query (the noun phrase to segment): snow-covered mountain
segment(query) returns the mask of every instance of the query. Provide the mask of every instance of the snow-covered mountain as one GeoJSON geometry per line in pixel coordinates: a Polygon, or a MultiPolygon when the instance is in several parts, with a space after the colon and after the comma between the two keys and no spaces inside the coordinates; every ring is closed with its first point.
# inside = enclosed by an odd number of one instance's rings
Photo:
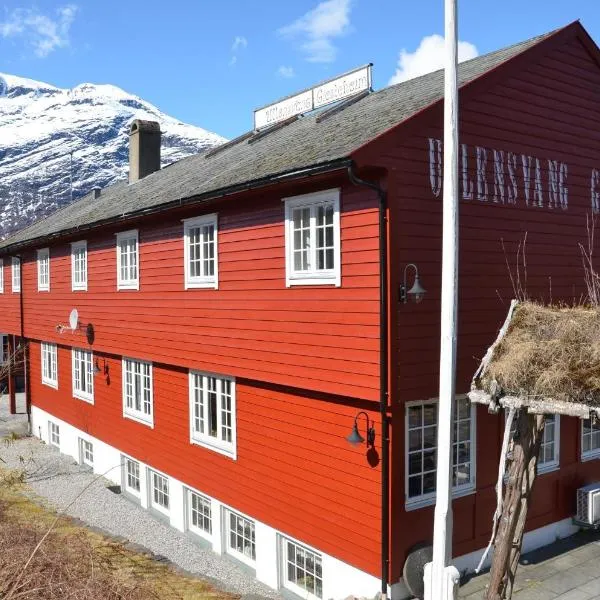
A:
{"type": "Polygon", "coordinates": [[[227,141],[221,136],[181,122],[163,113],[153,105],[112,85],[81,84],[71,89],[62,89],[40,82],[0,73],[0,238],[20,228],[91,191],[95,187],[104,187],[120,179],[126,179],[128,170],[128,125],[136,118],[159,121],[162,132],[162,166],[227,141]]]}

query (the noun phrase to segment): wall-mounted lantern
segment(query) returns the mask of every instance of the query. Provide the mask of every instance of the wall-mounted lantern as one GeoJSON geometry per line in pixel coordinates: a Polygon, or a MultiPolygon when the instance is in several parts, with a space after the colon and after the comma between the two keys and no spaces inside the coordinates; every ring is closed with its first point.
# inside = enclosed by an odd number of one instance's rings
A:
{"type": "Polygon", "coordinates": [[[360,415],[364,415],[366,419],[366,441],[368,447],[373,447],[375,440],[375,430],[370,421],[368,414],[361,410],[355,417],[351,434],[345,439],[352,445],[357,446],[365,442],[365,438],[359,433],[357,423],[360,415]]]}
{"type": "Polygon", "coordinates": [[[417,266],[413,263],[408,263],[404,269],[403,283],[400,287],[399,300],[404,303],[407,303],[409,298],[416,303],[420,303],[426,293],[425,288],[421,285],[417,266]],[[412,287],[408,290],[407,279],[407,274],[410,267],[414,270],[414,281],[412,287]]]}

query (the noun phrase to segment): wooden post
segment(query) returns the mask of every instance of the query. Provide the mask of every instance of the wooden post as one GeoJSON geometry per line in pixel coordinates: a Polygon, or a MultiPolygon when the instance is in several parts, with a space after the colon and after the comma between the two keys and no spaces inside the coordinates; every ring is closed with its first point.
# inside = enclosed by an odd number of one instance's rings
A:
{"type": "Polygon", "coordinates": [[[509,600],[512,596],[514,581],[520,557],[526,519],[532,492],[537,473],[537,463],[545,422],[544,415],[531,415],[523,409],[519,411],[516,421],[515,438],[512,443],[512,450],[509,454],[508,478],[495,542],[489,582],[485,595],[485,600],[509,600]]]}
{"type": "Polygon", "coordinates": [[[9,405],[10,414],[16,414],[16,402],[15,383],[14,379],[15,373],[14,365],[12,360],[15,350],[14,335],[8,335],[8,348],[7,359],[9,362],[8,383],[9,405]]]}

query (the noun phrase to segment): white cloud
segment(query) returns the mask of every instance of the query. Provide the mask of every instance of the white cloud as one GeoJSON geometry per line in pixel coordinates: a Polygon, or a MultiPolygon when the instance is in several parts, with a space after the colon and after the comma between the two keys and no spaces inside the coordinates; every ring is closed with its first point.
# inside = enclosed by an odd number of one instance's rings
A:
{"type": "Polygon", "coordinates": [[[230,59],[229,64],[231,67],[237,63],[239,51],[247,48],[248,44],[247,38],[243,36],[235,36],[231,49],[232,55],[230,59]]]}
{"type": "Polygon", "coordinates": [[[352,0],[325,0],[291,24],[281,28],[277,31],[281,36],[300,41],[300,47],[306,54],[308,62],[332,63],[336,58],[337,50],[332,40],[342,36],[351,31],[350,18],[351,4],[352,0]]]}
{"type": "Polygon", "coordinates": [[[28,44],[32,46],[36,55],[42,59],[58,48],[63,48],[69,45],[69,31],[79,8],[74,3],[57,8],[55,18],[43,14],[34,9],[17,8],[7,15],[6,20],[0,23],[0,36],[4,38],[22,37],[28,44]]]}
{"type": "MultiPolygon", "coordinates": [[[[437,34],[424,37],[415,51],[412,53],[403,48],[400,52],[396,71],[387,84],[391,85],[443,68],[444,64],[444,38],[437,34]]],[[[459,62],[465,61],[478,56],[478,51],[475,45],[464,41],[458,41],[458,58],[459,62]]]]}
{"type": "Polygon", "coordinates": [[[293,68],[294,67],[287,66],[283,66],[283,65],[278,68],[277,73],[280,76],[286,78],[292,78],[295,76],[295,72],[293,68]]]}

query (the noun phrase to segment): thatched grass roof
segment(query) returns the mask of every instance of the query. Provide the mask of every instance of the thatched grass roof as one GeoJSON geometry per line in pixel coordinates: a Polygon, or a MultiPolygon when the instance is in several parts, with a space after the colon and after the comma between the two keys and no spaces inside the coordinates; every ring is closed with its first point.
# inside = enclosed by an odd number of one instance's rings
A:
{"type": "Polygon", "coordinates": [[[472,391],[469,395],[472,401],[490,404],[499,403],[508,406],[528,406],[531,412],[560,413],[588,417],[591,409],[596,415],[600,410],[600,309],[581,306],[573,307],[559,307],[545,306],[531,302],[514,302],[497,340],[489,350],[473,380],[472,391]]]}

